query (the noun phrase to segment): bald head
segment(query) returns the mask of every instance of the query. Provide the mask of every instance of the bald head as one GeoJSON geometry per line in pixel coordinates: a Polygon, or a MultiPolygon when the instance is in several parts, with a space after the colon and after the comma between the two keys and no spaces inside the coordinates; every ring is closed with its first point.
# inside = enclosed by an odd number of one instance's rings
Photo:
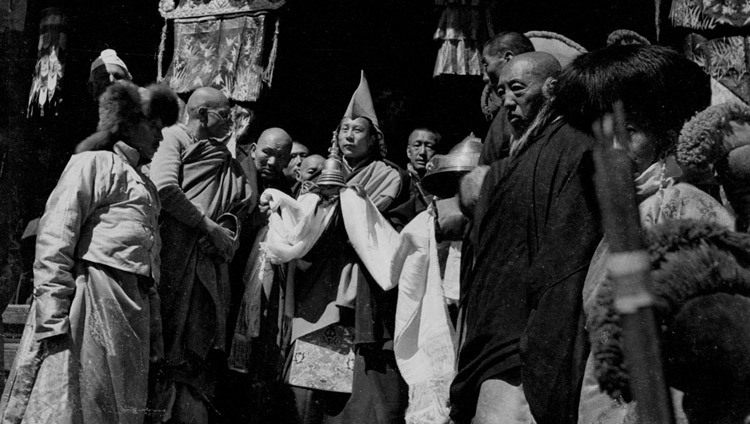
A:
{"type": "Polygon", "coordinates": [[[251,146],[251,155],[262,180],[268,184],[280,178],[284,178],[283,172],[290,160],[293,141],[291,137],[287,132],[280,128],[269,128],[262,132],[256,143],[251,146]]]}
{"type": "Polygon", "coordinates": [[[515,68],[515,72],[520,72],[527,73],[535,78],[545,80],[550,77],[554,78],[558,75],[562,68],[558,60],[551,54],[544,52],[535,51],[521,54],[514,56],[508,64],[507,69],[515,68]]]}
{"type": "Polygon", "coordinates": [[[548,93],[561,69],[561,65],[554,56],[543,52],[531,52],[517,55],[498,71],[497,93],[508,113],[508,118],[513,133],[517,137],[526,130],[538,113],[545,100],[545,84],[548,89],[548,93]]]}
{"type": "Polygon", "coordinates": [[[303,159],[300,165],[296,170],[296,177],[297,181],[302,182],[310,180],[318,176],[324,167],[325,159],[322,155],[314,154],[303,159]]]}
{"type": "Polygon", "coordinates": [[[189,98],[187,104],[188,115],[192,119],[197,117],[200,108],[204,107],[210,109],[220,107],[229,107],[229,102],[225,95],[220,91],[211,87],[202,87],[195,90],[189,98]]]}
{"type": "Polygon", "coordinates": [[[228,133],[231,127],[231,111],[229,101],[225,95],[217,89],[209,87],[203,87],[195,90],[188,100],[186,107],[188,114],[188,126],[198,139],[213,138],[223,139],[228,133]]]}

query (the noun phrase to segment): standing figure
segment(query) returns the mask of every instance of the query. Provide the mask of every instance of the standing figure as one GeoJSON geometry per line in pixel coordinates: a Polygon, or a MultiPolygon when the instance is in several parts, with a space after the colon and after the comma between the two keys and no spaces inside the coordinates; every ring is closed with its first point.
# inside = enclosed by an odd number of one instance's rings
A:
{"type": "Polygon", "coordinates": [[[234,254],[241,221],[251,204],[251,189],[239,164],[234,160],[224,144],[230,123],[229,100],[218,90],[204,87],[196,90],[187,101],[188,124],[170,127],[164,131],[164,141],[155,156],[151,169],[151,176],[158,189],[164,211],[160,229],[164,247],[162,258],[163,275],[159,290],[162,300],[166,362],[164,372],[169,386],[159,397],[169,400],[165,410],[173,423],[206,423],[215,411],[214,397],[217,384],[226,367],[227,336],[231,293],[228,264],[234,254]]]}
{"type": "Polygon", "coordinates": [[[579,388],[588,347],[582,311],[581,291],[591,256],[601,238],[598,207],[593,189],[592,138],[547,112],[545,97],[549,100],[561,64],[548,53],[531,52],[516,56],[500,70],[497,86],[514,133],[519,134],[510,147],[510,158],[494,162],[482,186],[483,194],[474,214],[473,231],[474,258],[462,257],[472,268],[461,283],[461,307],[463,318],[463,338],[458,361],[458,371],[451,388],[452,418],[459,423],[504,423],[508,422],[575,423],[579,388]]]}
{"type": "MultiPolygon", "coordinates": [[[[100,99],[98,132],[87,139],[91,150],[72,156],[49,199],[38,232],[34,270],[34,300],[11,374],[0,404],[3,423],[142,423],[145,415],[150,362],[160,360],[163,351],[159,319],[159,301],[155,285],[159,279],[158,259],[160,242],[157,219],[160,205],[156,188],[138,169],[150,161],[161,140],[160,125],[144,115],[138,88],[130,82],[109,86],[100,99]]],[[[171,108],[177,109],[177,96],[171,95],[171,108]]]]}
{"type": "MultiPolygon", "coordinates": [[[[352,374],[351,395],[318,388],[294,387],[300,422],[308,424],[319,423],[349,423],[382,424],[403,422],[408,399],[408,387],[398,371],[393,350],[393,340],[397,290],[385,291],[376,283],[354,250],[344,223],[349,211],[341,207],[340,200],[334,199],[334,206],[325,229],[306,255],[299,260],[300,265],[296,271],[294,283],[294,317],[292,331],[293,339],[306,339],[316,334],[348,334],[352,336],[354,355],[352,374]]],[[[364,73],[359,86],[355,92],[334,136],[334,141],[343,156],[345,186],[357,186],[358,193],[368,197],[381,213],[386,216],[391,207],[406,196],[403,180],[403,171],[384,159],[385,147],[364,73]]],[[[376,219],[383,217],[358,217],[363,227],[372,228],[376,224],[369,218],[376,219]]],[[[324,169],[316,184],[324,188],[328,169],[324,169]]],[[[318,337],[308,342],[315,344],[325,339],[318,337]]]]}

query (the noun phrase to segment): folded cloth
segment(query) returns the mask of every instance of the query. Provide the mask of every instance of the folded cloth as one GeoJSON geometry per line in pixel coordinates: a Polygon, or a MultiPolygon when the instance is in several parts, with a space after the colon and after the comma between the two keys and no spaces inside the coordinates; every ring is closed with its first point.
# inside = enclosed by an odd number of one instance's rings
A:
{"type": "Polygon", "coordinates": [[[303,257],[315,244],[325,229],[334,209],[335,202],[324,204],[319,195],[312,193],[303,194],[296,200],[281,191],[274,189],[267,189],[262,193],[261,198],[268,199],[270,208],[274,213],[269,218],[267,239],[261,243],[261,248],[269,261],[273,264],[281,264],[303,257]]]}
{"type": "Polygon", "coordinates": [[[399,234],[391,225],[367,196],[361,196],[354,190],[348,189],[342,191],[340,195],[341,208],[344,220],[344,224],[351,244],[367,270],[379,286],[386,291],[395,287],[398,283],[398,279],[387,265],[391,263],[401,241],[399,234]]]}
{"type": "MultiPolygon", "coordinates": [[[[446,304],[444,287],[454,286],[449,281],[446,285],[441,276],[435,233],[434,217],[429,209],[418,215],[401,231],[401,242],[394,256],[391,269],[398,282],[399,288],[395,326],[394,351],[399,369],[409,388],[409,404],[406,414],[406,423],[447,423],[449,419],[449,386],[456,372],[455,365],[457,342],[446,304]]],[[[458,279],[458,273],[446,273],[446,278],[458,279]]]]}

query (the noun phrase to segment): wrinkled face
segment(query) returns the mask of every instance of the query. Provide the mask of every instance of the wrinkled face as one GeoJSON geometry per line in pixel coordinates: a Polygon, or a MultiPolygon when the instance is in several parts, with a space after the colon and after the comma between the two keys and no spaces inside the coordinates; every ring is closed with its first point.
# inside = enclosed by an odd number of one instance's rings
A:
{"type": "Polygon", "coordinates": [[[343,118],[340,127],[338,134],[338,144],[343,156],[351,163],[355,163],[368,157],[372,148],[372,144],[376,142],[370,123],[366,118],[359,117],[355,119],[343,118]]]}
{"type": "Polygon", "coordinates": [[[488,49],[484,49],[482,56],[482,74],[485,84],[489,83],[493,86],[497,86],[499,69],[508,61],[502,56],[497,56],[488,54],[488,49]]]}
{"type": "Polygon", "coordinates": [[[228,100],[224,98],[212,107],[206,109],[206,117],[205,126],[208,136],[217,139],[221,139],[227,136],[232,126],[232,112],[228,100]]]}
{"type": "Polygon", "coordinates": [[[130,139],[128,144],[139,152],[141,159],[141,163],[145,164],[150,162],[157,150],[162,139],[162,125],[160,119],[153,120],[144,118],[135,126],[130,131],[130,139]]]}
{"type": "Polygon", "coordinates": [[[266,181],[273,181],[283,177],[283,172],[290,160],[291,143],[283,138],[273,137],[261,137],[256,144],[251,147],[251,156],[254,160],[254,164],[262,179],[266,181]]]}
{"type": "Polygon", "coordinates": [[[295,179],[295,172],[302,162],[309,154],[309,150],[306,146],[302,144],[297,142],[293,142],[289,164],[287,166],[284,171],[284,175],[288,178],[295,179]]]}
{"type": "Polygon", "coordinates": [[[325,161],[322,156],[315,155],[304,159],[298,169],[296,169],[296,177],[297,181],[302,182],[308,181],[312,179],[321,172],[324,166],[325,161]]]}
{"type": "Polygon", "coordinates": [[[421,174],[423,174],[426,170],[426,164],[436,153],[437,143],[438,143],[436,135],[430,131],[420,130],[415,130],[410,134],[407,149],[407,155],[414,170],[421,174]]]}
{"type": "Polygon", "coordinates": [[[502,99],[502,104],[507,108],[509,121],[517,136],[527,129],[538,113],[544,102],[542,89],[546,79],[534,72],[533,62],[521,60],[511,62],[500,69],[497,88],[498,97],[502,99]]]}

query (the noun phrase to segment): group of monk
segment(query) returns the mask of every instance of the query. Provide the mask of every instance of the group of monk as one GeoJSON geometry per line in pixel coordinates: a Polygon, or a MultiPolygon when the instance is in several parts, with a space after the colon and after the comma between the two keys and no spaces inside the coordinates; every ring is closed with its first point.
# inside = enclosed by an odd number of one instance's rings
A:
{"type": "Polygon", "coordinates": [[[181,124],[178,97],[164,86],[136,87],[114,52],[106,50],[91,69],[110,81],[92,85],[100,107],[97,132],[80,143],[50,197],[37,234],[33,303],[21,344],[0,404],[2,423],[474,423],[624,423],[637,421],[616,301],[616,270],[642,264],[651,269],[664,368],[673,404],[664,406],[682,423],[743,423],[750,409],[750,323],[750,276],[746,148],[750,143],[750,108],[743,105],[711,105],[710,78],[698,65],[666,47],[619,42],[579,56],[564,66],[520,33],[504,32],[487,41],[482,52],[483,75],[492,92],[491,125],[484,141],[466,139],[449,152],[439,132],[430,126],[416,126],[406,139],[407,169],[386,160],[389,143],[381,130],[364,73],[326,151],[316,155],[281,128],[268,128],[249,144],[236,137],[237,116],[224,93],[208,86],[194,91],[185,104],[181,124]],[[617,212],[603,202],[629,192],[604,194],[609,172],[600,158],[620,154],[628,160],[625,181],[632,186],[646,247],[628,256],[605,225],[617,212]]]}

